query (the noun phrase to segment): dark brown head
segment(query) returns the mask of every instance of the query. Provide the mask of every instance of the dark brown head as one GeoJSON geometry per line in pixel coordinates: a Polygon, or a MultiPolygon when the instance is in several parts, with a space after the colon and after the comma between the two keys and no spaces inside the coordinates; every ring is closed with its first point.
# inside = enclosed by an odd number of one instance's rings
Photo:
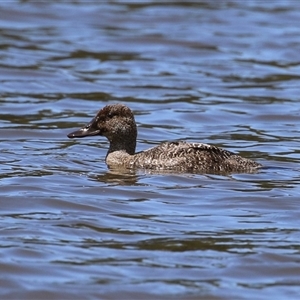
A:
{"type": "Polygon", "coordinates": [[[118,150],[126,150],[130,154],[134,154],[135,150],[137,131],[135,120],[132,111],[126,106],[122,104],[114,104],[112,105],[108,105],[101,109],[93,119],[87,125],[80,129],[69,134],[68,135],[69,138],[82,138],[82,137],[98,135],[105,136],[110,142],[110,152],[118,150]]]}

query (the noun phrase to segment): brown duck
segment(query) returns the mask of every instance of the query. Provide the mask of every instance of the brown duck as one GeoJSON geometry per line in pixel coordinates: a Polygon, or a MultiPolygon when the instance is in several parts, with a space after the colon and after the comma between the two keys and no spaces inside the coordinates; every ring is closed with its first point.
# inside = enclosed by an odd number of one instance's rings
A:
{"type": "Polygon", "coordinates": [[[68,138],[79,138],[98,135],[105,136],[108,140],[110,144],[106,157],[106,163],[109,168],[130,168],[160,170],[171,170],[181,172],[205,172],[209,173],[238,172],[252,172],[261,167],[260,164],[223,149],[208,144],[198,143],[190,143],[182,141],[170,142],[165,142],[157,146],[141,152],[135,153],[137,134],[137,128],[132,111],[126,106],[122,104],[105,105],[87,125],[80,129],[69,134],[68,138]]]}

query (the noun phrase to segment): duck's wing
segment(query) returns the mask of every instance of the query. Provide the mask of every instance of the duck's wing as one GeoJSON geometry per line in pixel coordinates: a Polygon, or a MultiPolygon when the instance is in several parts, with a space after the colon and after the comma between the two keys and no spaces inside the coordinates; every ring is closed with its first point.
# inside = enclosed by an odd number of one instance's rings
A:
{"type": "Polygon", "coordinates": [[[167,142],[145,151],[136,154],[137,164],[142,165],[146,168],[157,169],[175,169],[182,170],[215,171],[219,172],[244,170],[259,167],[260,165],[250,160],[241,157],[234,153],[212,145],[201,143],[173,142],[167,142]]]}
{"type": "Polygon", "coordinates": [[[187,155],[195,157],[214,157],[220,159],[226,159],[233,155],[235,155],[234,153],[215,146],[209,144],[201,143],[197,143],[177,142],[172,142],[168,143],[164,143],[167,148],[173,149],[174,153],[174,155],[187,155]]]}
{"type": "Polygon", "coordinates": [[[249,159],[241,157],[233,152],[211,145],[202,143],[191,143],[179,142],[179,148],[185,149],[182,151],[188,154],[186,156],[187,163],[192,169],[197,170],[206,170],[220,172],[245,171],[253,170],[261,167],[261,165],[249,159]]]}

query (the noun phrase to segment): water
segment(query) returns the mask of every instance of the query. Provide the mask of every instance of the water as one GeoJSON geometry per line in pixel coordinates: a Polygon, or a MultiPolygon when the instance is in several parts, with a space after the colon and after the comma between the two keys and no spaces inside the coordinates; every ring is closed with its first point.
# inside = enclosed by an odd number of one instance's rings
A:
{"type": "Polygon", "coordinates": [[[91,2],[81,1],[38,2],[34,1],[4,1],[0,3],[0,135],[1,278],[1,299],[227,299],[298,299],[300,282],[299,251],[300,188],[299,139],[300,117],[299,95],[300,45],[299,32],[300,6],[296,1],[202,1],[198,3],[147,1],[137,3],[122,1],[91,2]],[[104,160],[108,145],[104,137],[68,140],[66,134],[89,121],[102,106],[117,102],[125,103],[134,111],[139,128],[138,151],[168,140],[200,141],[220,146],[262,163],[265,168],[254,174],[230,174],[226,175],[154,173],[143,171],[119,173],[107,169],[104,160]]]}

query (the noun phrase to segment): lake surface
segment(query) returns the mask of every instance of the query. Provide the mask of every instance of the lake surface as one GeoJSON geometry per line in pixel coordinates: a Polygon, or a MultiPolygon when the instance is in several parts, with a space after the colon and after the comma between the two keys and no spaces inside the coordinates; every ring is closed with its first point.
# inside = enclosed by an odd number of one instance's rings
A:
{"type": "Polygon", "coordinates": [[[299,34],[300,4],[296,1],[199,1],[195,3],[176,1],[107,1],[91,2],[83,1],[1,1],[0,6],[0,200],[1,222],[0,299],[284,299],[300,299],[300,152],[299,148],[300,126],[300,38],[299,34]],[[106,168],[105,159],[108,143],[104,137],[69,140],[66,135],[89,121],[99,109],[109,103],[125,103],[134,111],[139,130],[137,151],[143,150],[168,140],[183,140],[213,144],[260,162],[265,168],[253,174],[198,174],[152,173],[147,171],[115,172],[106,168]]]}

